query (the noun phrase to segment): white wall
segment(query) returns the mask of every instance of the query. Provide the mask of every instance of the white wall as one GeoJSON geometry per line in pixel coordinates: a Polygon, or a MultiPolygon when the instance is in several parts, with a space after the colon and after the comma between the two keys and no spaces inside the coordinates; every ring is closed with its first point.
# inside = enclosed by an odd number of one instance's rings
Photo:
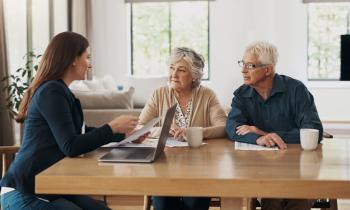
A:
{"type": "MultiPolygon", "coordinates": [[[[210,81],[203,83],[214,89],[223,104],[230,105],[233,90],[237,88],[242,82],[240,70],[237,65],[237,60],[241,59],[245,46],[249,43],[256,40],[266,40],[272,42],[278,47],[280,56],[277,68],[278,73],[289,75],[306,83],[307,53],[307,6],[299,0],[216,0],[210,6],[210,81]]],[[[129,60],[129,42],[128,37],[129,29],[126,4],[121,0],[92,1],[92,13],[93,27],[92,32],[93,46],[92,52],[95,75],[100,76],[107,74],[112,75],[119,84],[127,84],[130,69],[129,60]]],[[[350,120],[350,99],[343,97],[350,94],[350,85],[345,88],[332,89],[312,87],[311,91],[314,95],[321,119],[326,120],[350,120]],[[328,105],[330,96],[333,102],[332,106],[328,105]]],[[[158,84],[150,84],[156,88],[158,84]]],[[[139,94],[137,88],[135,94],[139,94]]]]}

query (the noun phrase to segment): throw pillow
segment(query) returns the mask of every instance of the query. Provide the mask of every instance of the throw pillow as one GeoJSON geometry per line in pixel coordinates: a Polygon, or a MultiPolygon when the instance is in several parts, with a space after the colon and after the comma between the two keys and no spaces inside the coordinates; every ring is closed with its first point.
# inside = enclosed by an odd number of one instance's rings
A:
{"type": "Polygon", "coordinates": [[[134,92],[134,88],[130,87],[128,91],[121,92],[112,90],[94,91],[72,91],[76,98],[78,98],[80,101],[83,109],[132,109],[133,107],[133,102],[132,97],[134,92]]]}

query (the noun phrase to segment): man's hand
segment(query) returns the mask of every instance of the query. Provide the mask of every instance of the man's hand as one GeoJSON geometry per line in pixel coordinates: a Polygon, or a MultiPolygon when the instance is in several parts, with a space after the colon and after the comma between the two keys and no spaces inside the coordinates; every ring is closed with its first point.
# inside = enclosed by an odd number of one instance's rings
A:
{"type": "Polygon", "coordinates": [[[239,135],[245,135],[249,133],[254,133],[260,135],[265,135],[269,133],[265,132],[254,126],[245,125],[241,125],[236,128],[236,134],[239,135]]]}
{"type": "Polygon", "coordinates": [[[273,147],[277,145],[280,148],[278,149],[283,149],[281,150],[287,149],[287,146],[280,136],[279,136],[275,133],[269,133],[263,136],[262,136],[256,140],[256,143],[259,145],[270,147],[273,147]]]}

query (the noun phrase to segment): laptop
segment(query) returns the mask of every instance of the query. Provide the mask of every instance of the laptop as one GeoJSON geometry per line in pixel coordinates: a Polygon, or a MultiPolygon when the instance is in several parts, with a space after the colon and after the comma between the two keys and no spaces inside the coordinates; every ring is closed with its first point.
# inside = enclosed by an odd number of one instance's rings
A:
{"type": "Polygon", "coordinates": [[[156,147],[123,147],[115,148],[100,158],[99,161],[104,162],[129,162],[146,163],[150,163],[154,161],[158,158],[165,148],[166,142],[169,136],[169,132],[175,112],[176,104],[168,109],[166,114],[159,139],[157,143],[156,147]]]}

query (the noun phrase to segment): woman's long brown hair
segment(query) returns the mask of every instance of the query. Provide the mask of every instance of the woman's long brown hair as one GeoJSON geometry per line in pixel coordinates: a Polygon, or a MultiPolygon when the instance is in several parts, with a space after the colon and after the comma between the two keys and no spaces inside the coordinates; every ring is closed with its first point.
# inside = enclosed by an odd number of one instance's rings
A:
{"type": "Polygon", "coordinates": [[[33,81],[28,88],[24,95],[19,107],[19,111],[16,117],[16,122],[23,122],[27,116],[28,108],[32,98],[37,88],[45,81],[62,79],[62,78],[69,68],[73,63],[77,57],[81,56],[86,50],[88,48],[89,44],[86,38],[79,34],[72,32],[63,32],[58,34],[51,40],[42,57],[39,65],[38,70],[33,81]]]}

